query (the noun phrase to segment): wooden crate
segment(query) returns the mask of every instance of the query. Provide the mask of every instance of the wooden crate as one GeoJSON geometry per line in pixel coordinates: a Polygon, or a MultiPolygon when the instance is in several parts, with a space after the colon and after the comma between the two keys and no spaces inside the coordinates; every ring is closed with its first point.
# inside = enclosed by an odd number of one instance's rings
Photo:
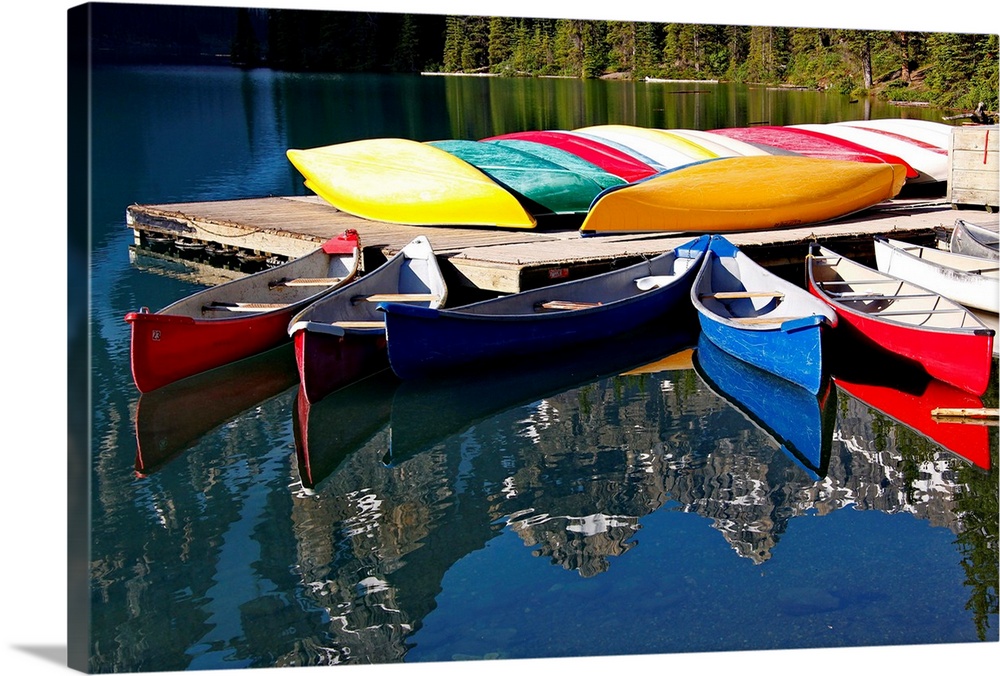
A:
{"type": "Polygon", "coordinates": [[[948,199],[954,205],[984,206],[989,210],[997,207],[999,202],[1000,180],[998,146],[1000,131],[999,125],[984,125],[978,126],[956,127],[952,132],[949,154],[950,162],[948,189],[948,199]]]}

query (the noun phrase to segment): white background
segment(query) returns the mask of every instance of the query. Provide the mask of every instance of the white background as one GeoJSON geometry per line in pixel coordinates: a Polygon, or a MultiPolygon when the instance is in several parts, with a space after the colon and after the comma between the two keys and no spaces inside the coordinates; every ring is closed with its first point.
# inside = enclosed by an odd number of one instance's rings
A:
{"type": "MultiPolygon", "coordinates": [[[[67,614],[66,609],[66,265],[64,240],[66,229],[66,12],[74,3],[51,0],[9,3],[0,26],[3,78],[0,82],[0,107],[5,194],[0,229],[5,238],[2,269],[4,323],[2,332],[6,394],[2,408],[5,438],[3,443],[0,546],[3,637],[0,661],[6,673],[17,675],[65,672],[67,614]]],[[[868,0],[839,0],[827,3],[757,3],[729,1],[683,3],[624,0],[608,3],[591,0],[424,0],[417,6],[422,13],[560,17],[788,26],[810,26],[999,33],[996,10],[987,3],[891,3],[868,0]]],[[[898,674],[970,672],[982,662],[999,664],[1000,643],[821,650],[599,658],[505,662],[351,667],[351,674],[392,674],[422,676],[428,674],[499,673],[548,674],[554,670],[591,671],[627,670],[633,674],[710,673],[727,669],[768,674],[799,673],[822,674],[884,668],[898,674]]],[[[403,12],[416,6],[399,0],[201,1],[178,2],[167,0],[156,4],[198,4],[403,12]]],[[[304,676],[301,669],[275,669],[262,672],[304,676]]],[[[923,581],[913,580],[914,593],[918,593],[923,581]]],[[[246,673],[228,669],[218,674],[246,673]]]]}

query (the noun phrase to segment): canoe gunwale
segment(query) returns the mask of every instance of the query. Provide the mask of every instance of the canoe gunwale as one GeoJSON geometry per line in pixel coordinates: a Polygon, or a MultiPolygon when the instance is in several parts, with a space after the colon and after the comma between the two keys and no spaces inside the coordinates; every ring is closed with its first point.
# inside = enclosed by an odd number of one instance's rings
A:
{"type": "Polygon", "coordinates": [[[1000,312],[1000,260],[993,265],[983,266],[985,259],[911,244],[879,235],[874,238],[877,266],[880,271],[911,283],[926,286],[932,294],[936,293],[963,305],[991,312],[1000,312]]]}
{"type": "Polygon", "coordinates": [[[125,322],[130,325],[130,367],[133,379],[140,392],[150,392],[175,382],[255,355],[279,346],[288,339],[285,328],[292,315],[349,283],[358,273],[361,254],[360,243],[356,230],[348,231],[303,256],[278,266],[190,294],[158,312],[150,312],[144,307],[125,316],[125,322]],[[297,277],[303,269],[313,272],[318,268],[330,272],[338,263],[345,271],[330,285],[301,298],[301,292],[294,290],[289,294],[296,298],[293,302],[258,311],[249,307],[239,308],[238,303],[260,298],[272,290],[271,283],[290,277],[297,277]],[[231,316],[205,317],[203,308],[210,302],[230,302],[240,310],[231,316]]]}
{"type": "Polygon", "coordinates": [[[390,366],[401,379],[417,379],[468,368],[501,363],[505,360],[535,359],[540,355],[554,353],[628,334],[645,326],[665,325],[668,318],[675,329],[694,328],[694,314],[687,301],[691,284],[698,270],[708,242],[707,236],[702,236],[651,259],[599,275],[534,289],[453,309],[444,308],[430,309],[407,304],[385,303],[378,306],[385,316],[390,366]],[[608,287],[628,294],[597,305],[547,312],[525,312],[523,308],[534,308],[537,301],[558,298],[577,303],[601,300],[601,292],[608,287]],[[646,289],[636,285],[636,278],[644,279],[650,273],[661,273],[663,284],[646,289]],[[680,260],[690,261],[686,267],[674,266],[680,260]]]}
{"type": "MultiPolygon", "coordinates": [[[[893,316],[883,316],[875,312],[864,312],[832,297],[826,292],[816,274],[817,261],[834,259],[846,262],[845,269],[870,277],[891,277],[813,243],[806,258],[807,284],[810,292],[830,304],[841,318],[838,334],[857,340],[878,351],[896,355],[919,366],[931,377],[943,381],[973,394],[982,395],[989,385],[992,366],[995,331],[984,324],[975,314],[956,303],[938,295],[936,302],[959,309],[971,326],[929,326],[900,321],[893,316]]],[[[903,280],[897,280],[900,284],[919,289],[923,288],[903,280]]]]}
{"type": "Polygon", "coordinates": [[[423,274],[416,272],[412,277],[428,287],[427,291],[434,294],[435,299],[426,301],[430,307],[438,307],[447,302],[447,287],[435,253],[427,238],[421,235],[412,240],[398,252],[376,269],[338,288],[304,308],[290,319],[287,330],[289,335],[305,330],[339,336],[350,334],[360,335],[385,333],[383,329],[335,326],[338,321],[376,319],[377,304],[358,303],[353,299],[376,293],[401,293],[408,292],[401,280],[401,272],[414,261],[423,263],[423,274]],[[337,312],[344,307],[360,307],[365,309],[345,318],[337,312]],[[388,284],[384,280],[394,273],[395,279],[388,284]]]}
{"type": "MultiPolygon", "coordinates": [[[[839,298],[828,293],[824,287],[827,281],[816,279],[812,265],[816,260],[842,259],[853,265],[866,268],[842,255],[814,255],[811,250],[806,257],[807,276],[810,286],[816,289],[820,297],[833,307],[860,318],[888,323],[903,328],[934,333],[982,335],[982,331],[993,334],[993,330],[988,328],[972,313],[959,304],[932,290],[872,269],[868,270],[875,276],[885,277],[885,283],[895,283],[912,287],[937,298],[949,308],[967,313],[973,322],[980,326],[926,326],[895,320],[890,316],[884,319],[878,312],[866,312],[860,308],[852,307],[839,298]]],[[[849,280],[832,280],[839,284],[872,284],[871,278],[860,282],[853,282],[849,280]]],[[[914,314],[929,314],[928,309],[914,314]]],[[[891,300],[894,295],[886,295],[885,300],[891,300]]]]}

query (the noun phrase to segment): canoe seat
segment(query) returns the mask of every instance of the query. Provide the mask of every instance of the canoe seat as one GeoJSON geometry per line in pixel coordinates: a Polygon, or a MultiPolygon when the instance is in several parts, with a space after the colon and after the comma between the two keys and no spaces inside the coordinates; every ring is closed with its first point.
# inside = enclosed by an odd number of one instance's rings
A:
{"type": "Polygon", "coordinates": [[[439,295],[430,293],[378,293],[380,294],[360,295],[354,296],[350,299],[352,304],[357,304],[361,302],[410,302],[435,301],[439,300],[439,295]]]}
{"type": "Polygon", "coordinates": [[[273,282],[269,284],[269,288],[284,287],[324,286],[330,286],[339,283],[343,279],[338,277],[332,277],[328,278],[308,278],[284,279],[273,282]]]}
{"type": "Polygon", "coordinates": [[[384,328],[386,322],[377,320],[344,320],[342,321],[332,322],[331,325],[336,327],[348,329],[351,328],[359,329],[372,328],[384,328]]]}
{"type": "Polygon", "coordinates": [[[202,307],[202,312],[225,312],[250,313],[281,309],[288,306],[287,304],[275,303],[231,303],[216,301],[202,307]]]}
{"type": "Polygon", "coordinates": [[[676,277],[665,275],[654,275],[635,279],[634,282],[640,291],[646,291],[666,286],[675,281],[676,281],[676,277]]]}
{"type": "Polygon", "coordinates": [[[784,299],[784,294],[780,292],[761,292],[739,291],[731,292],[719,292],[707,294],[700,294],[699,298],[710,298],[722,300],[735,299],[764,298],[771,298],[784,299]]]}
{"type": "Polygon", "coordinates": [[[789,321],[802,319],[806,319],[810,316],[785,317],[769,317],[765,316],[749,317],[730,317],[731,320],[741,324],[751,325],[760,324],[782,324],[789,321]]]}
{"type": "Polygon", "coordinates": [[[567,301],[553,300],[549,301],[538,302],[534,306],[535,311],[547,311],[545,310],[555,311],[578,310],[591,308],[600,306],[601,302],[585,302],[567,301]]]}

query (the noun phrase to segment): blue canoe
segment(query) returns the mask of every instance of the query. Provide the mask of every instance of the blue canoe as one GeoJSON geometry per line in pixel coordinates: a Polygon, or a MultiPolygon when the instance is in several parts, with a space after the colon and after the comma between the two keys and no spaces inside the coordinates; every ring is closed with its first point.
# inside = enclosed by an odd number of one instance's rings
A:
{"type": "Polygon", "coordinates": [[[709,236],[702,236],[641,263],[590,277],[513,294],[450,309],[431,309],[396,303],[381,303],[378,308],[384,312],[389,363],[394,372],[402,379],[431,377],[473,366],[528,358],[618,336],[657,322],[670,322],[672,326],[688,323],[696,325],[689,299],[690,290],[708,245],[709,236]]]}
{"type": "Polygon", "coordinates": [[[693,358],[695,370],[709,388],[739,411],[756,426],[773,438],[776,444],[814,480],[825,477],[829,465],[836,414],[837,389],[830,379],[826,379],[824,388],[816,395],[791,382],[730,356],[701,334],[693,358]]]}
{"type": "Polygon", "coordinates": [[[788,380],[815,394],[819,392],[827,375],[823,366],[822,341],[823,328],[836,326],[837,316],[831,307],[802,288],[766,270],[723,236],[711,236],[709,248],[691,290],[691,302],[697,310],[702,331],[716,346],[735,357],[788,380]]]}

